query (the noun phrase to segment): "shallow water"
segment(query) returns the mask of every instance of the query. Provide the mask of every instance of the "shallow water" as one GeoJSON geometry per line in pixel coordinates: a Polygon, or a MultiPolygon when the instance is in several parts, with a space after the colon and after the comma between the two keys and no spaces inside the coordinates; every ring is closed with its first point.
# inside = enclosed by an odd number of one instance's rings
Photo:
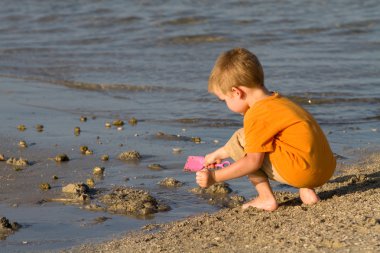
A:
{"type": "MultiPolygon", "coordinates": [[[[187,189],[195,186],[192,174],[183,174],[181,169],[187,156],[207,153],[226,141],[233,131],[240,126],[242,118],[229,112],[223,104],[207,93],[207,78],[218,54],[233,47],[245,47],[255,52],[264,66],[267,86],[288,96],[301,104],[313,114],[326,133],[334,152],[349,159],[341,162],[349,161],[380,146],[380,53],[380,4],[376,1],[320,1],[316,2],[284,1],[218,1],[156,1],[103,1],[93,0],[52,2],[35,0],[15,1],[3,0],[0,5],[0,90],[1,136],[17,140],[22,137],[36,144],[28,149],[36,154],[59,143],[55,150],[71,151],[77,161],[84,159],[71,150],[81,144],[95,145],[97,135],[104,143],[95,148],[96,155],[107,153],[114,155],[123,150],[135,148],[145,157],[139,165],[125,165],[110,161],[105,179],[100,183],[101,188],[125,183],[125,177],[131,177],[127,184],[147,188],[171,204],[172,211],[156,215],[153,222],[160,222],[187,216],[203,211],[214,211],[218,208],[208,205],[207,201],[188,193],[187,189]],[[123,131],[104,129],[104,122],[118,118],[127,119],[133,116],[140,120],[136,127],[126,126],[123,131]],[[202,138],[202,144],[175,140],[161,140],[154,137],[158,131],[191,137],[198,136],[202,138]],[[186,183],[186,187],[175,190],[162,189],[155,184],[165,176],[172,176],[186,183]],[[145,168],[150,163],[160,163],[167,167],[159,172],[145,168]],[[46,129],[41,135],[29,130],[36,124],[44,124],[46,129]],[[84,130],[79,138],[72,137],[72,128],[78,125],[84,130]],[[78,120],[81,115],[97,116],[82,125],[78,120]],[[15,127],[23,122],[30,128],[24,133],[19,133],[15,127]],[[172,147],[183,148],[182,154],[172,154],[172,147]]],[[[0,214],[21,223],[31,224],[0,243],[6,251],[50,250],[77,244],[84,240],[98,239],[139,227],[145,222],[129,217],[110,215],[112,219],[88,229],[77,220],[89,221],[95,214],[71,206],[47,204],[42,207],[31,204],[20,205],[17,209],[7,207],[13,202],[2,193],[3,204],[0,208],[0,214]],[[46,221],[36,217],[38,212],[45,212],[46,221]],[[67,215],[73,218],[67,222],[67,215]]],[[[232,188],[248,198],[255,193],[244,179],[231,182],[232,188]]],[[[0,144],[0,152],[16,152],[15,143],[0,144]]],[[[41,156],[37,161],[42,166],[48,166],[41,156]]]]}

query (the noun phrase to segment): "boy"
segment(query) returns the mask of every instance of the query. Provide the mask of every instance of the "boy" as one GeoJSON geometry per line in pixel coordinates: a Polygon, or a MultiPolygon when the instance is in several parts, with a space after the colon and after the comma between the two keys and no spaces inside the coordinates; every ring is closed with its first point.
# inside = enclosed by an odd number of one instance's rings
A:
{"type": "Polygon", "coordinates": [[[303,203],[310,205],[318,202],[319,198],[314,188],[322,185],[330,179],[335,170],[336,162],[327,140],[320,127],[313,117],[304,109],[275,92],[269,92],[264,85],[264,75],[262,67],[256,56],[248,50],[241,48],[235,48],[220,55],[216,62],[209,78],[208,90],[224,102],[231,111],[244,115],[243,129],[238,130],[224,146],[205,156],[205,165],[208,169],[221,160],[230,157],[236,162],[227,167],[215,171],[206,169],[197,172],[196,180],[200,187],[208,187],[215,183],[241,177],[246,175],[256,188],[258,197],[244,204],[243,209],[250,207],[272,211],[276,210],[278,206],[269,183],[268,178],[299,188],[300,197],[303,203]]]}

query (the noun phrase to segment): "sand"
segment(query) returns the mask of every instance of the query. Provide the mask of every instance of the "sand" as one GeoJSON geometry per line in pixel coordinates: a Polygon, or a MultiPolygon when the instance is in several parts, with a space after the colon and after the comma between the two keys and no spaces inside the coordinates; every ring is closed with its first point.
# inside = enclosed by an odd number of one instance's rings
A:
{"type": "Polygon", "coordinates": [[[228,209],[224,209],[212,214],[206,213],[165,224],[151,224],[138,231],[131,232],[113,240],[97,244],[86,244],[63,252],[380,252],[380,153],[374,153],[364,160],[354,165],[340,165],[336,174],[328,183],[316,190],[322,199],[318,204],[311,206],[302,205],[297,194],[284,192],[275,192],[280,205],[277,211],[271,212],[262,211],[251,208],[244,211],[239,207],[228,209]]]}

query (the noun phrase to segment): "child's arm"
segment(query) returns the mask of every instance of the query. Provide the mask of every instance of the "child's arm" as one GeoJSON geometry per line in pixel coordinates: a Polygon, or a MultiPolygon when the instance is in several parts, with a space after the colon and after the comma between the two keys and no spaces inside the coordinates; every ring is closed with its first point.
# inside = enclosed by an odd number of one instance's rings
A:
{"type": "Polygon", "coordinates": [[[241,177],[252,173],[258,170],[261,166],[265,157],[265,153],[249,153],[241,159],[227,167],[215,171],[205,170],[201,170],[196,173],[196,181],[200,187],[208,187],[217,182],[221,182],[232,179],[241,177]]]}
{"type": "Polygon", "coordinates": [[[207,166],[215,163],[219,163],[222,162],[220,161],[229,157],[229,155],[224,147],[224,146],[220,148],[211,153],[207,154],[205,157],[205,167],[207,167],[207,166]]]}

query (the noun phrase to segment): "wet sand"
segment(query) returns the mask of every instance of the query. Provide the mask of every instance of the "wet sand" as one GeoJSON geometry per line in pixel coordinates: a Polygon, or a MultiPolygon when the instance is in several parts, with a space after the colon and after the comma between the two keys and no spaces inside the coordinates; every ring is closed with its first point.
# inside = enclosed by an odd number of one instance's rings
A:
{"type": "Polygon", "coordinates": [[[380,153],[375,153],[354,165],[339,165],[336,175],[325,185],[316,189],[322,201],[313,206],[303,206],[295,193],[276,192],[277,199],[281,202],[279,209],[271,213],[257,210],[253,208],[243,211],[239,207],[231,209],[224,209],[212,214],[206,213],[167,224],[154,224],[148,225],[138,231],[129,233],[119,238],[99,244],[87,244],[63,252],[209,252],[353,252],[380,252],[380,153]]]}

